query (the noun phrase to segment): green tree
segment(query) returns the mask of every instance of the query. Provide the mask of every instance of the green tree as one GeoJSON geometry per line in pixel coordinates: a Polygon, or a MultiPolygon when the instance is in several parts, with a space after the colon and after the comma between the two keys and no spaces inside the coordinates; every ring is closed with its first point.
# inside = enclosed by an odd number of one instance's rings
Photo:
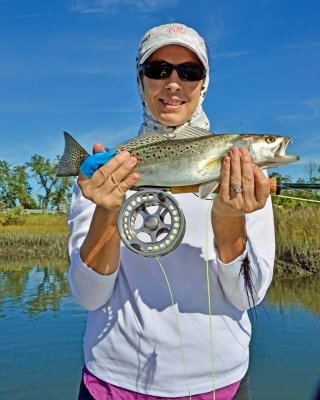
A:
{"type": "Polygon", "coordinates": [[[56,175],[59,158],[56,158],[55,162],[51,162],[51,161],[38,154],[32,155],[31,161],[27,162],[26,165],[30,170],[30,175],[36,179],[36,181],[40,187],[40,193],[37,195],[41,208],[47,209],[50,205],[54,209],[59,209],[67,203],[70,196],[70,189],[72,185],[72,178],[58,178],[56,175]]]}
{"type": "Polygon", "coordinates": [[[71,193],[70,189],[73,185],[73,182],[71,178],[64,177],[60,177],[57,181],[56,185],[55,186],[55,190],[52,194],[50,201],[51,206],[59,211],[65,211],[65,209],[69,203],[70,202],[72,193],[71,193]]]}
{"type": "Polygon", "coordinates": [[[12,191],[16,194],[17,201],[19,205],[26,209],[33,209],[37,208],[36,202],[32,195],[32,188],[29,182],[29,176],[26,170],[25,164],[22,166],[17,166],[13,167],[12,191]]]}
{"type": "Polygon", "coordinates": [[[292,177],[287,175],[285,176],[284,176],[277,172],[272,172],[269,176],[272,178],[276,178],[282,182],[292,182],[292,177]]]}
{"type": "Polygon", "coordinates": [[[17,166],[13,167],[6,161],[0,160],[0,201],[5,208],[12,208],[16,206],[20,205],[25,208],[36,208],[36,203],[32,196],[32,189],[30,185],[28,180],[29,176],[26,171],[24,166],[17,166]]]}

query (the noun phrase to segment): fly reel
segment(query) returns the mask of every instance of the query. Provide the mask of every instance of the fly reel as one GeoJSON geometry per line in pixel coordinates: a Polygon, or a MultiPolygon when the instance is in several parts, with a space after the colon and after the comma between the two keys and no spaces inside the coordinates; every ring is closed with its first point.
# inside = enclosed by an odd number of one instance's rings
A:
{"type": "Polygon", "coordinates": [[[129,249],[138,254],[147,257],[162,256],[169,253],[179,246],[184,236],[185,230],[185,219],[182,210],[177,202],[172,195],[161,190],[151,188],[138,191],[127,199],[121,208],[118,218],[118,226],[119,234],[122,240],[129,249]]]}

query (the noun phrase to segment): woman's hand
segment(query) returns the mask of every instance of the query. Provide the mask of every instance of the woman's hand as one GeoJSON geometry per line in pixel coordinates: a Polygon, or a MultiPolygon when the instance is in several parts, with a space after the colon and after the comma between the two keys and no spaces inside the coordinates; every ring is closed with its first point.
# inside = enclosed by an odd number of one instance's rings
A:
{"type": "Polygon", "coordinates": [[[221,180],[219,194],[215,199],[213,205],[213,212],[220,216],[229,217],[234,217],[243,215],[257,210],[263,208],[270,193],[269,183],[268,179],[258,166],[254,165],[250,154],[247,149],[241,148],[232,148],[224,160],[221,167],[221,180]]]}
{"type": "MultiPolygon", "coordinates": [[[[137,159],[129,154],[127,151],[122,151],[117,154],[108,162],[96,170],[90,178],[81,173],[78,178],[78,184],[84,197],[90,200],[96,204],[108,210],[118,209],[122,204],[126,192],[136,183],[139,178],[139,175],[133,171],[137,163],[137,159]]],[[[93,153],[104,152],[105,150],[101,144],[94,144],[93,153]]]]}
{"type": "MultiPolygon", "coordinates": [[[[92,218],[89,230],[83,243],[80,250],[81,259],[87,265],[98,273],[104,275],[112,274],[117,268],[119,264],[120,254],[120,238],[118,234],[117,223],[118,213],[124,199],[125,193],[139,180],[139,175],[133,171],[137,163],[137,159],[133,157],[126,151],[122,151],[115,155],[105,164],[96,170],[90,178],[81,173],[78,178],[78,184],[85,198],[89,199],[97,205],[92,218]]],[[[93,151],[94,154],[105,151],[102,145],[95,143],[93,151]]]]}
{"type": "Polygon", "coordinates": [[[268,178],[263,173],[260,168],[253,164],[251,156],[246,149],[233,148],[225,158],[222,164],[221,171],[221,181],[219,193],[214,200],[212,210],[212,223],[215,239],[215,245],[219,255],[219,259],[224,263],[229,263],[234,260],[244,252],[246,245],[246,231],[244,214],[253,212],[264,207],[270,191],[268,178]]]}

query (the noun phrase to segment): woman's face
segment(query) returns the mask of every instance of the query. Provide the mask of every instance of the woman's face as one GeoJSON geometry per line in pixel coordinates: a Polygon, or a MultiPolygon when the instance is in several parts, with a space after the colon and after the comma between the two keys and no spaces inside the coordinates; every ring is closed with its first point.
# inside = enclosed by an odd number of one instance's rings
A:
{"type": "MultiPolygon", "coordinates": [[[[169,78],[157,80],[148,78],[142,74],[142,80],[144,91],[144,95],[147,106],[154,119],[164,125],[169,126],[178,126],[183,124],[190,119],[199,102],[200,94],[203,84],[203,80],[191,82],[181,80],[178,75],[175,68],[169,78]]],[[[195,62],[201,64],[195,53],[184,47],[177,45],[167,45],[155,51],[148,59],[148,61],[165,61],[172,64],[178,64],[186,62],[195,62]]]]}

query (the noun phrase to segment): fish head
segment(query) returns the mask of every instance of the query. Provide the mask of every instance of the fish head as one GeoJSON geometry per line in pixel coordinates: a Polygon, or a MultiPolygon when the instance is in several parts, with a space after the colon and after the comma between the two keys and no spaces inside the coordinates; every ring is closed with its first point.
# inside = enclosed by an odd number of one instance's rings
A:
{"type": "Polygon", "coordinates": [[[275,167],[287,164],[299,160],[299,156],[293,155],[287,155],[286,152],[287,147],[292,141],[291,137],[287,137],[275,135],[246,135],[241,139],[246,142],[246,146],[252,155],[253,161],[255,164],[263,168],[271,167],[275,167]]]}

